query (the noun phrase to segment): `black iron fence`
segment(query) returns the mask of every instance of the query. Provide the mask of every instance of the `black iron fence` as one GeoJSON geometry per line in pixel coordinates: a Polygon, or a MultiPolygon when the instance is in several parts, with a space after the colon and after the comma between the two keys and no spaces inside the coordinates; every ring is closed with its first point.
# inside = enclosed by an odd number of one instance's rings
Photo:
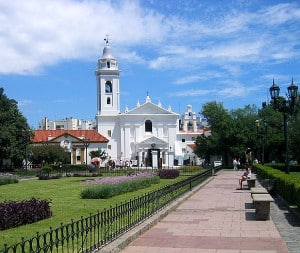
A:
{"type": "MultiPolygon", "coordinates": [[[[96,177],[100,175],[105,176],[114,176],[130,174],[134,174],[142,172],[153,172],[155,173],[160,169],[148,167],[119,167],[114,169],[106,167],[102,167],[98,169],[91,169],[87,166],[62,166],[61,168],[57,166],[52,169],[53,170],[48,171],[40,170],[36,172],[37,176],[44,175],[48,173],[52,175],[71,176],[94,176],[96,177]]],[[[175,169],[179,171],[181,176],[189,176],[193,175],[198,174],[204,169],[199,166],[181,166],[183,167],[169,168],[171,169],[175,169]]]]}
{"type": "Polygon", "coordinates": [[[93,252],[103,247],[145,220],[163,208],[171,202],[183,194],[191,190],[194,186],[198,185],[212,175],[210,170],[205,170],[203,173],[192,176],[184,180],[128,201],[109,208],[85,218],[83,216],[80,220],[72,221],[68,224],[61,224],[61,226],[55,229],[51,228],[48,232],[42,233],[37,233],[36,236],[29,239],[22,238],[21,242],[11,246],[4,245],[4,249],[0,250],[0,253],[15,253],[62,252],[93,252]]]}

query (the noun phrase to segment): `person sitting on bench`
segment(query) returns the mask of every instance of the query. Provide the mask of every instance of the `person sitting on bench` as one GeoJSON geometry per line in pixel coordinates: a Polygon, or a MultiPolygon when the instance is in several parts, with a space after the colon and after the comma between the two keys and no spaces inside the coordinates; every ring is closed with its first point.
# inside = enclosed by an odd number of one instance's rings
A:
{"type": "Polygon", "coordinates": [[[239,183],[239,188],[237,189],[242,189],[242,182],[248,180],[246,179],[250,179],[251,177],[251,169],[249,165],[247,163],[245,166],[245,170],[241,177],[240,176],[239,183]]]}

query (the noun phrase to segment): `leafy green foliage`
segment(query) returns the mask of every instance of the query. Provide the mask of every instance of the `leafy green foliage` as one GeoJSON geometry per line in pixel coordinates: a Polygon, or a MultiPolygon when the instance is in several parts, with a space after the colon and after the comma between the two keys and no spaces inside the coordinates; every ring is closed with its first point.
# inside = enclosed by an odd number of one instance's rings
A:
{"type": "Polygon", "coordinates": [[[20,181],[14,176],[0,176],[0,185],[12,184],[17,183],[20,181]]]}
{"type": "Polygon", "coordinates": [[[89,156],[90,154],[91,158],[98,157],[102,159],[103,160],[105,160],[107,158],[107,154],[105,150],[103,150],[99,149],[99,150],[90,151],[89,156]]]}
{"type": "Polygon", "coordinates": [[[291,174],[287,174],[284,172],[280,170],[274,169],[271,164],[267,165],[265,165],[255,164],[255,169],[258,175],[264,179],[266,178],[269,179],[274,179],[275,181],[275,192],[281,196],[287,201],[291,204],[296,205],[300,208],[300,177],[296,175],[291,174]]]}
{"type": "Polygon", "coordinates": [[[70,163],[70,153],[66,152],[65,151],[63,147],[54,145],[46,145],[42,146],[32,146],[30,147],[31,155],[32,153],[31,159],[34,164],[52,164],[61,162],[64,163],[70,163]]]}
{"type": "Polygon", "coordinates": [[[28,146],[32,132],[29,127],[26,119],[21,113],[18,108],[17,103],[14,99],[9,99],[4,93],[4,89],[0,87],[0,161],[3,159],[11,159],[15,165],[20,166],[23,160],[27,154],[28,146]]]}
{"type": "MultiPolygon", "coordinates": [[[[216,155],[223,157],[224,164],[228,164],[227,158],[232,157],[236,157],[243,158],[246,149],[249,148],[253,151],[255,157],[262,160],[262,151],[264,148],[264,161],[270,161],[283,162],[285,159],[285,150],[283,130],[283,115],[274,109],[271,104],[259,110],[255,105],[248,105],[241,109],[237,109],[229,111],[226,110],[221,103],[211,102],[203,105],[201,113],[208,121],[211,128],[211,136],[199,136],[196,140],[196,154],[200,157],[202,157],[209,161],[211,156],[216,155]],[[255,122],[258,120],[263,122],[258,129],[255,122]]],[[[300,130],[300,116],[299,114],[289,119],[288,130],[289,141],[291,153],[288,159],[300,159],[300,130]]]]}
{"type": "Polygon", "coordinates": [[[211,155],[217,155],[224,154],[225,148],[227,145],[228,133],[229,135],[228,129],[230,129],[231,123],[231,119],[228,113],[225,109],[221,103],[214,102],[210,102],[203,105],[202,108],[201,114],[206,118],[208,122],[211,127],[211,135],[206,137],[202,136],[199,136],[196,141],[197,148],[196,152],[200,157],[204,157],[207,161],[211,155]]]}
{"type": "Polygon", "coordinates": [[[289,131],[290,135],[290,141],[291,153],[291,157],[289,158],[296,160],[300,162],[300,130],[299,132],[300,126],[300,114],[298,111],[298,114],[294,117],[292,118],[289,131]]]}

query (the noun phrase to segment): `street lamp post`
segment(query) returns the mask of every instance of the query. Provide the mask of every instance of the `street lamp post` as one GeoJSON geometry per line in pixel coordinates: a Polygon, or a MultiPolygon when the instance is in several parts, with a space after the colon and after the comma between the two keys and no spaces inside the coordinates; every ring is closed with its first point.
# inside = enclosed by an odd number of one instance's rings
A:
{"type": "Polygon", "coordinates": [[[275,84],[274,79],[273,80],[273,84],[269,89],[271,98],[271,102],[275,110],[279,111],[283,114],[284,130],[285,152],[285,169],[287,174],[289,174],[289,165],[288,152],[289,154],[288,146],[287,125],[288,117],[293,115],[295,111],[295,106],[297,102],[298,98],[298,86],[294,84],[293,79],[291,84],[287,89],[288,91],[287,98],[284,98],[279,96],[280,90],[279,86],[275,84]]]}
{"type": "Polygon", "coordinates": [[[87,148],[89,147],[90,143],[89,139],[86,140],[85,138],[83,141],[83,144],[85,148],[85,162],[87,166],[87,148]]]}
{"type": "Polygon", "coordinates": [[[260,140],[262,142],[261,146],[262,150],[261,157],[261,163],[264,164],[265,152],[265,138],[267,134],[267,124],[265,120],[264,119],[260,119],[255,121],[256,125],[257,132],[257,136],[260,140]],[[260,122],[261,124],[262,122],[262,128],[261,126],[260,122]]]}

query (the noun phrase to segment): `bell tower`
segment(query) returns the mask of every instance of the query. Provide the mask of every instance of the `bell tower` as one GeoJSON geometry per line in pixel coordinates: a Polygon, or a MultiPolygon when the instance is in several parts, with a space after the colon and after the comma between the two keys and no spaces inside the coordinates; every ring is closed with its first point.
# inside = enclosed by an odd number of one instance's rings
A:
{"type": "Polygon", "coordinates": [[[105,45],[103,51],[102,57],[98,61],[98,68],[95,72],[96,79],[97,93],[97,116],[113,116],[119,114],[120,110],[120,96],[119,77],[120,71],[118,68],[118,64],[117,60],[113,56],[109,45],[108,34],[105,39],[105,45]]]}

